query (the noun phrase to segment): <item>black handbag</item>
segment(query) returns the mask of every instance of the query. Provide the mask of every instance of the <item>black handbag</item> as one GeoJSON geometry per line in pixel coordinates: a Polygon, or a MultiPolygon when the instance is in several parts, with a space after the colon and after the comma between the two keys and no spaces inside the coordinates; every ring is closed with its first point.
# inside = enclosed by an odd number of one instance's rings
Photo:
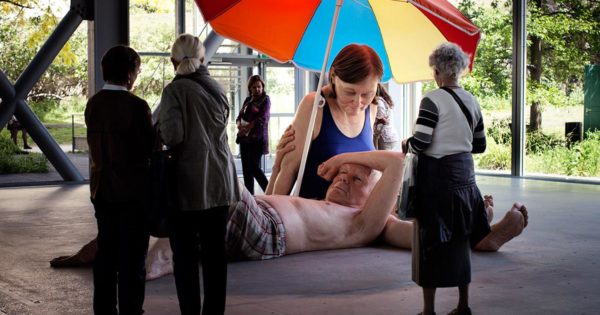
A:
{"type": "Polygon", "coordinates": [[[145,208],[145,218],[147,230],[150,235],[157,237],[169,237],[168,220],[169,215],[176,207],[176,195],[177,191],[175,173],[175,159],[174,152],[170,150],[159,150],[152,153],[149,161],[146,185],[145,208]]]}

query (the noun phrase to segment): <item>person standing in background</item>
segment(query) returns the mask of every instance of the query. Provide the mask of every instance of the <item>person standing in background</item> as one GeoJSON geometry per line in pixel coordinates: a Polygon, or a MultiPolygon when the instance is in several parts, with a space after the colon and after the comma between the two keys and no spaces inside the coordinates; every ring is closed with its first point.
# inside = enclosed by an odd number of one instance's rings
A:
{"type": "Polygon", "coordinates": [[[22,135],[23,144],[23,148],[26,150],[32,149],[28,144],[28,137],[27,132],[14,115],[12,117],[7,124],[7,128],[10,132],[11,138],[14,143],[14,144],[18,146],[17,140],[18,136],[18,132],[21,131],[22,135]]]}
{"type": "Polygon", "coordinates": [[[96,258],[93,265],[93,280],[94,284],[93,307],[95,314],[142,314],[145,291],[145,260],[148,248],[149,236],[144,223],[143,210],[143,191],[147,169],[147,162],[152,150],[155,137],[152,125],[150,109],[146,101],[134,95],[130,91],[140,71],[140,57],[135,50],[126,46],[115,46],[107,51],[101,61],[103,76],[106,83],[102,89],[88,100],[85,111],[90,159],[90,182],[91,200],[94,206],[98,229],[96,258]]]}
{"type": "Polygon", "coordinates": [[[158,123],[162,142],[174,151],[177,208],[170,218],[170,242],[173,253],[175,281],[181,314],[224,314],[226,301],[227,265],[225,250],[225,232],[229,206],[240,199],[239,189],[234,161],[228,145],[227,128],[230,107],[222,87],[209,74],[207,67],[203,65],[205,48],[199,38],[189,34],[180,34],[171,48],[171,60],[176,72],[176,76],[171,83],[164,88],[161,99],[158,123]],[[204,300],[201,304],[199,269],[198,263],[201,257],[203,278],[204,300]],[[198,244],[202,249],[199,255],[198,244]]]}
{"type": "Polygon", "coordinates": [[[260,166],[261,157],[269,152],[268,144],[268,126],[270,115],[270,99],[265,90],[265,83],[259,75],[252,75],[248,81],[248,91],[250,95],[246,98],[236,120],[238,131],[236,141],[240,146],[240,150],[243,172],[244,182],[246,187],[251,194],[254,194],[254,179],[256,179],[263,191],[266,191],[268,180],[260,166]]]}
{"type": "Polygon", "coordinates": [[[380,83],[377,90],[377,96],[374,100],[377,106],[377,112],[373,130],[373,135],[375,148],[379,150],[394,150],[399,140],[399,137],[392,121],[392,109],[394,105],[392,99],[385,89],[385,87],[380,83]]]}

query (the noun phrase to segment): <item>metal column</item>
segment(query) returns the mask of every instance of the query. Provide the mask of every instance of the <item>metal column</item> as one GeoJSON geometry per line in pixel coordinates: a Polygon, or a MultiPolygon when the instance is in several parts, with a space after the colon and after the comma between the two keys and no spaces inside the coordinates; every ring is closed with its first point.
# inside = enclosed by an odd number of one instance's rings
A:
{"type": "Polygon", "coordinates": [[[298,107],[298,106],[303,98],[306,94],[306,75],[307,71],[294,67],[294,75],[295,79],[294,90],[294,106],[296,112],[298,107]]]}
{"type": "Polygon", "coordinates": [[[90,66],[88,71],[93,70],[88,76],[93,90],[88,91],[90,96],[101,90],[104,84],[104,81],[102,76],[101,61],[103,54],[112,47],[118,45],[129,45],[129,0],[103,0],[101,1],[95,1],[94,6],[95,17],[94,22],[90,23],[93,31],[88,34],[88,57],[90,66]]]}
{"type": "Polygon", "coordinates": [[[215,32],[211,31],[206,38],[203,43],[205,47],[205,57],[204,64],[208,66],[208,63],[215,54],[220,46],[224,39],[224,38],[215,32]]]}
{"type": "Polygon", "coordinates": [[[186,32],[185,25],[186,21],[185,10],[185,0],[176,0],[175,15],[176,13],[176,34],[178,35],[186,32]]]}
{"type": "Polygon", "coordinates": [[[525,131],[524,115],[526,82],[525,70],[526,62],[526,16],[527,0],[513,0],[513,41],[512,102],[512,152],[511,175],[519,177],[523,176],[523,167],[525,147],[524,148],[525,131]]]}

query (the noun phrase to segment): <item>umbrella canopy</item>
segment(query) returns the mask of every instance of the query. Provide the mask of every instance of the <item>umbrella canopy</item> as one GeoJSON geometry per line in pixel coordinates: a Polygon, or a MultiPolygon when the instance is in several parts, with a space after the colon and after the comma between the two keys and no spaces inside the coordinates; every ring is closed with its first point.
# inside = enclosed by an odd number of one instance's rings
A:
{"type": "MultiPolygon", "coordinates": [[[[345,0],[340,10],[336,28],[326,69],[328,69],[333,59],[344,46],[351,43],[366,44],[377,51],[384,65],[383,82],[393,78],[400,83],[428,80],[432,77],[427,57],[436,46],[443,42],[449,41],[457,44],[470,56],[472,65],[480,35],[479,29],[459,11],[446,0],[345,0]]],[[[205,21],[209,22],[214,30],[221,35],[244,44],[281,62],[291,61],[298,67],[314,71],[321,71],[326,53],[327,43],[336,5],[336,0],[196,0],[205,21]]]]}

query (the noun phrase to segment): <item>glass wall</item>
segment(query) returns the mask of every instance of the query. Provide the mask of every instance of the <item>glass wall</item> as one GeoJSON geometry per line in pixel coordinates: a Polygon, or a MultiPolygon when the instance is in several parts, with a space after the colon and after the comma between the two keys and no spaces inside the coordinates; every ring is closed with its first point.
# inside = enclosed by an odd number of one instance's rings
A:
{"type": "MultiPolygon", "coordinates": [[[[600,80],[590,64],[600,61],[600,42],[599,21],[596,17],[600,12],[600,4],[593,2],[552,1],[530,1],[527,10],[527,83],[525,107],[525,117],[526,131],[525,135],[524,176],[552,176],[562,178],[600,179],[600,134],[594,129],[600,129],[594,117],[598,110],[591,95],[598,94],[600,80]]],[[[472,73],[462,80],[463,86],[477,97],[483,110],[488,138],[488,148],[486,153],[476,157],[478,170],[509,174],[511,169],[512,115],[512,1],[457,1],[459,8],[481,29],[482,35],[472,73]]]]}
{"type": "Polygon", "coordinates": [[[570,1],[556,1],[552,4],[548,1],[533,1],[529,3],[527,24],[528,42],[528,61],[525,122],[526,126],[524,174],[534,176],[556,175],[562,177],[600,178],[600,124],[594,123],[592,105],[595,101],[598,110],[600,99],[593,98],[600,90],[600,71],[594,71],[589,65],[600,60],[600,36],[599,25],[600,3],[589,1],[574,2],[570,1]]]}
{"type": "MultiPolygon", "coordinates": [[[[598,95],[598,66],[589,66],[599,60],[599,22],[592,18],[600,5],[593,2],[584,2],[576,6],[567,1],[556,1],[555,6],[535,7],[535,3],[529,3],[527,26],[528,39],[527,82],[525,118],[526,126],[524,172],[526,176],[544,176],[600,178],[600,136],[594,131],[598,126],[598,101],[593,99],[593,95],[598,95]],[[562,22],[553,24],[549,23],[551,17],[562,22]]],[[[510,175],[511,170],[512,130],[512,0],[492,1],[457,1],[452,2],[481,29],[482,35],[473,69],[460,83],[478,98],[485,118],[488,146],[486,153],[475,156],[478,171],[510,175]]],[[[268,64],[261,70],[267,81],[267,90],[272,100],[270,128],[270,146],[272,154],[277,140],[286,126],[290,124],[297,105],[294,100],[294,68],[268,64]]],[[[153,11],[151,18],[143,13],[132,19],[132,41],[142,49],[165,51],[175,36],[174,5],[170,8],[153,11]],[[135,29],[144,33],[135,36],[135,29]]],[[[212,73],[223,85],[228,92],[233,109],[232,115],[234,119],[245,95],[245,80],[251,73],[259,73],[259,64],[214,63],[210,67],[212,73]]],[[[142,79],[139,85],[140,93],[154,105],[158,96],[150,91],[171,79],[172,70],[165,57],[146,57],[142,77],[152,78],[156,83],[148,83],[142,79]]],[[[203,21],[192,1],[187,1],[186,28],[205,37],[211,29],[203,21]]],[[[217,53],[224,54],[242,54],[241,48],[237,43],[226,40],[217,53]]],[[[435,83],[423,81],[423,94],[435,87],[435,83]]],[[[235,129],[233,125],[229,137],[235,139],[235,129]]],[[[232,141],[231,150],[237,153],[237,146],[232,141]]]]}
{"type": "Polygon", "coordinates": [[[269,145],[270,153],[274,155],[276,146],[280,137],[283,132],[292,122],[295,111],[298,104],[295,104],[294,83],[294,68],[290,66],[288,67],[267,67],[266,76],[266,88],[271,100],[271,118],[269,122],[269,145]]]}

